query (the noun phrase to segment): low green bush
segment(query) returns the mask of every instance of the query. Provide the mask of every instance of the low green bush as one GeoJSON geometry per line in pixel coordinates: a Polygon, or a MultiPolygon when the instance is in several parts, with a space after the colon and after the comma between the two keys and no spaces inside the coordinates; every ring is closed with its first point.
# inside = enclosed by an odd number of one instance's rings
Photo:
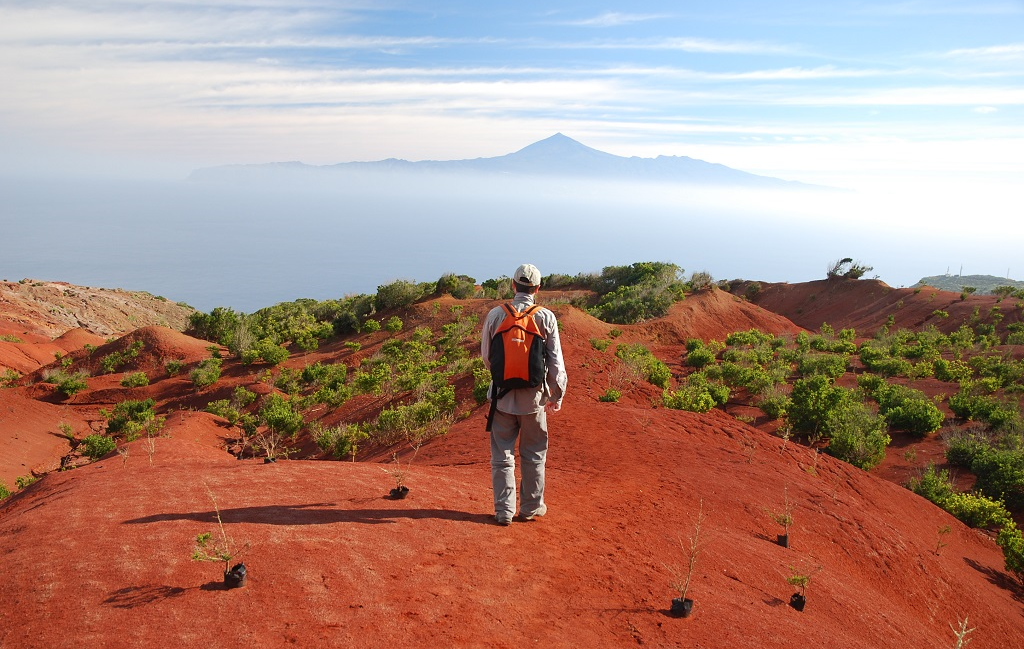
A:
{"type": "Polygon", "coordinates": [[[204,411],[219,416],[227,420],[229,424],[233,426],[239,421],[241,414],[232,404],[230,400],[226,399],[222,399],[209,402],[204,411]]]}
{"type": "Polygon", "coordinates": [[[58,370],[52,374],[47,381],[55,384],[58,392],[68,397],[72,396],[88,388],[87,380],[88,376],[85,372],[77,372],[69,374],[62,370],[58,370]]]}
{"type": "Polygon", "coordinates": [[[610,341],[606,339],[590,339],[590,343],[593,348],[598,351],[603,352],[609,347],[610,341]]]}
{"type": "Polygon", "coordinates": [[[1024,506],[1024,450],[1014,449],[998,449],[988,448],[977,454],[973,459],[970,466],[971,470],[977,478],[974,488],[991,497],[1003,499],[1009,507],[1016,508],[1024,506]]]}
{"type": "Polygon", "coordinates": [[[671,377],[671,372],[667,365],[658,359],[644,346],[640,344],[618,344],[615,354],[629,367],[653,385],[664,388],[668,387],[671,377]]]}
{"type": "Polygon", "coordinates": [[[1017,577],[1018,581],[1024,584],[1024,537],[1014,523],[1012,522],[1003,527],[999,532],[997,539],[997,543],[1003,551],[1006,569],[1017,577]]]}
{"type": "Polygon", "coordinates": [[[213,385],[221,377],[221,368],[222,360],[218,358],[209,358],[200,362],[198,366],[191,371],[190,376],[190,380],[197,389],[201,389],[213,385]]]}
{"type": "Polygon", "coordinates": [[[403,321],[397,316],[391,316],[386,322],[384,326],[385,330],[392,333],[396,333],[402,330],[403,326],[403,321]]]}
{"type": "Polygon", "coordinates": [[[164,366],[165,370],[169,376],[175,376],[179,374],[185,366],[183,360],[173,359],[165,361],[164,366]]]}
{"type": "Polygon", "coordinates": [[[797,365],[797,370],[802,376],[818,375],[822,375],[833,379],[837,379],[847,371],[848,363],[848,359],[845,355],[839,354],[809,354],[803,356],[799,361],[797,365]]]}
{"type": "Polygon", "coordinates": [[[120,383],[123,387],[141,387],[149,385],[149,380],[145,372],[139,372],[127,373],[121,380],[120,383]]]}
{"type": "Polygon", "coordinates": [[[621,397],[621,392],[614,388],[608,388],[604,394],[599,397],[599,401],[604,402],[617,402],[621,397]]]}
{"type": "Polygon", "coordinates": [[[10,491],[6,484],[0,481],[0,501],[12,495],[10,491]]]}
{"type": "Polygon", "coordinates": [[[311,435],[321,451],[336,458],[354,457],[357,451],[359,442],[368,437],[368,433],[357,423],[349,424],[341,424],[331,427],[324,427],[315,422],[312,428],[311,435]]]}
{"type": "Polygon", "coordinates": [[[879,404],[879,410],[893,428],[906,431],[918,437],[923,437],[939,429],[944,421],[944,416],[934,403],[918,390],[901,385],[882,383],[875,388],[872,395],[879,404]]]}
{"type": "Polygon", "coordinates": [[[797,380],[794,384],[790,395],[789,420],[797,432],[813,434],[827,434],[827,423],[830,411],[847,401],[855,399],[851,391],[834,385],[833,380],[823,375],[813,375],[797,380]]]}
{"type": "Polygon", "coordinates": [[[937,471],[934,463],[930,463],[919,478],[911,478],[906,485],[910,490],[943,508],[945,503],[955,491],[949,472],[945,470],[937,471]]]}
{"type": "Polygon", "coordinates": [[[107,434],[135,432],[143,425],[155,419],[156,415],[154,410],[155,402],[152,398],[143,400],[125,400],[115,405],[112,411],[101,409],[99,413],[107,419],[107,434]]]}
{"type": "Polygon", "coordinates": [[[115,441],[108,437],[97,434],[89,434],[83,441],[83,451],[85,455],[95,461],[114,451],[116,447],[115,441]]]}
{"type": "Polygon", "coordinates": [[[961,493],[952,493],[946,499],[942,505],[944,509],[969,526],[977,528],[1002,527],[1013,520],[1002,502],[979,494],[961,493]]]}
{"type": "Polygon", "coordinates": [[[139,356],[140,351],[144,348],[144,342],[140,340],[136,340],[126,349],[116,352],[112,352],[101,359],[100,364],[104,372],[109,374],[115,372],[133,359],[139,356]]]}
{"type": "Polygon", "coordinates": [[[757,407],[766,415],[774,419],[778,419],[786,416],[791,403],[789,395],[782,391],[776,388],[766,392],[757,403],[757,407]]]}
{"type": "Polygon", "coordinates": [[[886,420],[875,413],[864,404],[853,400],[845,400],[836,407],[829,410],[825,427],[830,440],[825,450],[830,455],[865,470],[869,470],[884,460],[886,448],[892,440],[886,432],[886,420]]]}
{"type": "Polygon", "coordinates": [[[702,345],[702,346],[687,353],[686,358],[686,364],[692,367],[699,369],[715,362],[717,355],[713,349],[702,345]]]}
{"type": "Polygon", "coordinates": [[[364,333],[373,333],[379,331],[381,328],[381,324],[376,320],[372,319],[368,319],[363,322],[361,330],[364,333]]]}

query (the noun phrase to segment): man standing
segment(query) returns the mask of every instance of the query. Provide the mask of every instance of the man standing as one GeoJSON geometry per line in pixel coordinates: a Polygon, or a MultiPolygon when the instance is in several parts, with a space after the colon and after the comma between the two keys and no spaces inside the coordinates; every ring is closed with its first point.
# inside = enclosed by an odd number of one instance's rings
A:
{"type": "MultiPolygon", "coordinates": [[[[567,381],[555,315],[550,310],[534,305],[541,278],[540,271],[530,263],[518,266],[512,277],[515,295],[511,303],[491,309],[483,324],[481,350],[483,361],[494,377],[496,366],[506,366],[501,330],[509,329],[508,323],[518,319],[515,327],[518,344],[532,337],[538,338],[535,349],[543,364],[536,369],[542,375],[534,380],[536,387],[500,388],[501,377],[496,377],[488,392],[492,405],[489,423],[495,515],[498,525],[509,525],[516,511],[515,448],[518,438],[522,472],[520,518],[529,521],[544,515],[547,509],[544,499],[546,453],[548,446],[547,412],[559,412],[567,381]]],[[[509,359],[508,366],[516,364],[516,359],[509,359]]]]}

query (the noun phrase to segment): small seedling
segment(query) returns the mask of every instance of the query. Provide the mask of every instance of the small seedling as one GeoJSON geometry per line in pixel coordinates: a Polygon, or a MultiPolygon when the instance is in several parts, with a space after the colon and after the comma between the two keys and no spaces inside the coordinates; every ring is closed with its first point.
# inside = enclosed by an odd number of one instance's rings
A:
{"type": "Polygon", "coordinates": [[[790,566],[791,575],[786,578],[786,582],[799,590],[793,594],[790,601],[790,605],[798,611],[802,611],[806,602],[806,590],[810,583],[813,576],[822,570],[822,566],[818,565],[814,570],[798,569],[794,566],[790,566]]]}
{"type": "Polygon", "coordinates": [[[215,539],[212,532],[204,532],[196,535],[195,544],[191,558],[196,561],[223,562],[224,566],[225,583],[228,583],[229,573],[237,573],[240,565],[243,584],[245,571],[243,564],[238,564],[233,568],[229,568],[231,561],[239,557],[251,547],[248,542],[239,548],[227,534],[215,496],[209,486],[204,483],[209,497],[213,505],[218,526],[219,538],[215,539]]]}
{"type": "Polygon", "coordinates": [[[697,561],[698,556],[702,548],[700,540],[700,533],[706,517],[703,510],[703,499],[700,499],[698,512],[694,522],[693,533],[685,544],[680,538],[678,545],[687,561],[685,569],[678,566],[665,566],[671,576],[670,587],[677,592],[677,597],[673,599],[672,608],[673,614],[677,613],[681,617],[687,617],[692,609],[692,600],[687,600],[686,597],[697,561]]]}
{"type": "Polygon", "coordinates": [[[951,529],[949,525],[946,525],[938,529],[937,534],[937,538],[935,552],[936,556],[940,554],[941,549],[949,545],[944,541],[945,537],[951,533],[951,529]]]}
{"type": "Polygon", "coordinates": [[[788,497],[788,488],[784,488],[784,505],[782,510],[778,511],[769,510],[768,513],[772,520],[784,528],[783,534],[779,535],[778,543],[784,547],[788,547],[789,530],[793,523],[792,510],[792,504],[788,497]]]}

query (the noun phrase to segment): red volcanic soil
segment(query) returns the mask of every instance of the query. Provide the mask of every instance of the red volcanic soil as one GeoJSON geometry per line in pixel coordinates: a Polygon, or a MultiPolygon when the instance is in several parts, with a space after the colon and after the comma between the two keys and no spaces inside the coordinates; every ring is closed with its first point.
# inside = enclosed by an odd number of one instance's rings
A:
{"type": "Polygon", "coordinates": [[[0,455],[0,481],[13,491],[16,478],[49,472],[60,468],[60,459],[71,450],[68,440],[61,435],[60,424],[64,423],[79,431],[87,428],[85,421],[77,412],[65,406],[41,402],[24,396],[19,391],[9,389],[0,391],[0,434],[2,438],[2,451],[0,455]]]}
{"type": "MultiPolygon", "coordinates": [[[[128,398],[152,397],[167,420],[161,437],[128,443],[126,456],[114,455],[72,471],[52,472],[0,504],[0,647],[240,647],[319,646],[596,647],[619,646],[758,648],[809,646],[892,648],[954,646],[950,625],[969,616],[976,647],[1018,647],[1024,645],[1024,593],[1004,572],[1002,553],[988,534],[972,529],[900,486],[747,425],[719,410],[700,415],[657,407],[661,390],[621,373],[612,348],[600,353],[589,342],[622,330],[614,342],[643,342],[677,370],[686,338],[721,339],[731,331],[756,328],[778,334],[800,331],[791,321],[718,290],[689,297],[663,319],[631,326],[611,326],[565,304],[555,304],[571,383],[562,412],[551,415],[546,517],[505,527],[494,525],[484,407],[471,402],[468,385],[456,385],[464,417],[419,451],[408,470],[409,498],[391,501],[387,448],[367,449],[360,462],[236,459],[224,450],[233,434],[221,418],[181,408],[227,397],[235,384],[268,393],[258,373],[228,358],[221,381],[199,394],[186,378],[162,374],[162,358],[181,358],[191,363],[207,356],[207,343],[161,328],[142,329],[93,353],[94,358],[144,340],[144,349],[125,371],[147,371],[153,384],[142,388],[119,388],[119,374],[89,378],[89,390],[57,404],[45,383],[0,391],[0,427],[45,435],[63,417],[82,433],[101,425],[97,408],[128,398]],[[248,584],[242,589],[224,590],[220,564],[191,561],[195,535],[218,528],[210,490],[230,538],[247,549],[248,584]],[[690,619],[670,618],[670,566],[685,566],[684,551],[700,508],[707,517],[700,529],[700,552],[688,594],[696,603],[690,619]],[[803,613],[787,605],[794,588],[784,581],[793,568],[813,573],[803,613]],[[769,516],[788,499],[794,507],[790,549],[774,542],[781,529],[769,516]],[[602,403],[596,398],[613,384],[624,392],[619,403],[602,403]]],[[[389,338],[384,331],[361,338],[358,353],[336,340],[309,354],[294,354],[285,366],[298,369],[318,360],[356,365],[389,338]]],[[[402,314],[406,329],[445,324],[453,305],[483,315],[495,302],[441,298],[415,305],[402,314]]],[[[358,396],[336,413],[310,412],[326,422],[376,415],[381,401],[358,396]]],[[[75,351],[75,364],[96,361],[75,351]]],[[[304,439],[300,457],[314,457],[304,439]]]]}
{"type": "MultiPolygon", "coordinates": [[[[1007,325],[1022,320],[1022,310],[1017,300],[1001,300],[993,295],[969,295],[963,300],[959,294],[926,286],[918,288],[893,288],[877,280],[856,280],[840,277],[797,284],[781,284],[763,283],[753,300],[758,306],[778,314],[807,329],[817,332],[823,323],[828,323],[837,331],[843,328],[855,328],[860,336],[870,336],[887,323],[889,316],[893,318],[891,329],[905,328],[915,330],[931,325],[945,333],[952,332],[971,319],[976,309],[981,322],[994,323],[998,332],[1005,335],[1007,325]]],[[[741,283],[734,290],[744,291],[750,283],[741,283]]]]}

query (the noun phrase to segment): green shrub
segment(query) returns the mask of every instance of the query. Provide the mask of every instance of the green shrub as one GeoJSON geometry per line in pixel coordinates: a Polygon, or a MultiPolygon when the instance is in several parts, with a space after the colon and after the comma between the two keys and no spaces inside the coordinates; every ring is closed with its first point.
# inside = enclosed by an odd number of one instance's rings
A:
{"type": "Polygon", "coordinates": [[[673,264],[657,262],[644,262],[626,266],[612,266],[604,268],[594,287],[600,297],[598,303],[590,309],[590,313],[603,321],[619,324],[629,324],[665,315],[672,304],[684,298],[686,285],[682,278],[683,270],[673,264]]]}
{"type": "Polygon", "coordinates": [[[774,419],[778,419],[786,416],[791,403],[789,395],[782,391],[776,388],[770,390],[763,395],[756,406],[766,415],[774,419]]]}
{"type": "Polygon", "coordinates": [[[232,406],[231,402],[227,399],[222,399],[209,402],[206,407],[205,411],[223,418],[227,420],[230,425],[235,425],[238,421],[241,415],[239,411],[232,406]]]}
{"type": "Polygon", "coordinates": [[[846,372],[848,364],[848,360],[845,355],[833,354],[806,354],[799,361],[797,367],[797,371],[804,376],[817,375],[823,375],[835,379],[840,377],[846,372]]]}
{"type": "Polygon", "coordinates": [[[970,468],[975,458],[989,449],[991,445],[987,437],[969,432],[953,434],[947,441],[947,449],[945,454],[948,461],[955,466],[970,468]]]}
{"type": "Polygon", "coordinates": [[[0,481],[0,500],[7,498],[12,494],[6,484],[0,481]]]}
{"type": "Polygon", "coordinates": [[[669,408],[698,412],[707,412],[716,406],[724,405],[729,399],[730,391],[728,387],[709,379],[705,373],[697,372],[687,377],[687,385],[673,392],[666,389],[663,393],[663,403],[669,408]]]}
{"type": "Polygon", "coordinates": [[[599,401],[606,402],[617,402],[621,397],[621,392],[614,388],[608,388],[604,394],[599,397],[599,401]]]}
{"type": "Polygon", "coordinates": [[[482,365],[474,368],[472,372],[474,380],[473,395],[477,403],[481,404],[487,401],[487,394],[490,386],[491,378],[490,370],[482,365]]]}
{"type": "Polygon", "coordinates": [[[6,388],[15,387],[18,381],[21,377],[21,374],[15,370],[8,368],[2,373],[0,373],[0,388],[6,388]]]}
{"type": "Polygon", "coordinates": [[[353,385],[357,392],[362,393],[382,394],[381,393],[385,384],[391,380],[392,374],[392,369],[390,365],[386,363],[378,363],[373,365],[367,370],[360,369],[353,377],[353,385]]]}
{"type": "Polygon", "coordinates": [[[640,344],[619,344],[616,349],[615,355],[624,361],[626,365],[653,385],[664,388],[668,386],[671,376],[671,372],[667,365],[658,359],[644,346],[640,344]]]}
{"type": "Polygon", "coordinates": [[[128,349],[117,352],[112,352],[101,359],[100,362],[101,367],[105,373],[113,373],[138,356],[140,352],[144,347],[144,342],[140,340],[135,340],[128,349]]]}
{"type": "Polygon", "coordinates": [[[68,397],[88,388],[87,378],[89,376],[83,372],[77,372],[72,374],[68,374],[62,370],[58,370],[51,375],[48,381],[54,383],[58,391],[68,397]]]}
{"type": "Polygon", "coordinates": [[[169,376],[175,376],[181,372],[184,367],[184,363],[182,360],[174,359],[165,361],[164,366],[165,370],[169,376]]]}
{"type": "Polygon", "coordinates": [[[948,470],[936,471],[935,464],[931,462],[919,478],[911,478],[907,485],[910,490],[939,506],[944,508],[947,500],[952,496],[955,491],[948,470]]]}
{"type": "Polygon", "coordinates": [[[1011,522],[1003,527],[998,534],[997,543],[1003,550],[1005,566],[1007,570],[1015,575],[1020,582],[1024,585],[1024,538],[1015,523],[1011,522]]]}
{"type": "Polygon", "coordinates": [[[886,421],[862,403],[852,400],[844,400],[836,407],[828,411],[825,426],[831,441],[825,451],[832,456],[865,470],[869,470],[881,462],[885,457],[885,451],[891,439],[886,433],[886,421]]]}
{"type": "Polygon", "coordinates": [[[292,436],[296,434],[303,424],[302,414],[297,410],[297,400],[289,399],[277,394],[270,394],[265,399],[259,411],[260,419],[273,431],[283,436],[292,436]]]}
{"type": "Polygon", "coordinates": [[[143,400],[125,400],[115,405],[112,411],[100,410],[101,416],[107,417],[107,433],[113,433],[124,432],[132,428],[132,424],[142,425],[154,419],[155,415],[154,407],[156,402],[152,399],[143,400]]]}
{"type": "Polygon", "coordinates": [[[986,528],[1005,525],[1013,520],[1003,503],[985,496],[967,493],[951,493],[941,506],[957,518],[969,526],[979,528],[986,528]]]}
{"type": "Polygon", "coordinates": [[[403,323],[401,319],[397,316],[391,316],[386,322],[384,326],[385,330],[389,332],[394,333],[401,331],[403,327],[403,323]]]}
{"type": "Polygon", "coordinates": [[[377,320],[371,319],[367,319],[362,326],[361,331],[365,333],[375,333],[381,329],[381,325],[377,320]]]}
{"type": "Polygon", "coordinates": [[[33,484],[38,482],[39,478],[33,475],[29,474],[30,475],[20,476],[15,479],[16,486],[19,490],[24,489],[33,484]]]}
{"type": "Polygon", "coordinates": [[[149,380],[145,372],[140,371],[127,374],[121,379],[120,384],[124,387],[141,387],[149,385],[149,380]]]}
{"type": "Polygon", "coordinates": [[[726,338],[725,343],[728,346],[740,346],[742,345],[753,346],[770,343],[775,339],[774,335],[770,333],[760,331],[756,329],[751,329],[746,331],[738,331],[730,333],[726,338]]]}
{"type": "Polygon", "coordinates": [[[245,407],[253,403],[257,396],[255,393],[247,389],[243,386],[236,386],[233,392],[233,401],[240,407],[245,407]]]}
{"type": "Polygon", "coordinates": [[[375,308],[379,311],[395,308],[405,308],[410,306],[423,296],[425,292],[423,286],[407,280],[397,280],[389,284],[379,286],[374,301],[375,308]]]}
{"type": "Polygon", "coordinates": [[[666,407],[681,410],[704,413],[714,408],[716,404],[714,399],[705,388],[686,386],[674,391],[665,390],[663,394],[663,402],[666,407]]]}
{"type": "Polygon", "coordinates": [[[695,368],[699,369],[715,362],[717,355],[713,349],[702,345],[702,346],[691,351],[689,351],[686,357],[686,364],[695,368]]]}
{"type": "Polygon", "coordinates": [[[992,497],[1003,499],[1009,507],[1016,508],[1024,506],[1024,450],[997,449],[989,448],[975,455],[971,463],[970,469],[977,477],[975,489],[992,497]]]}
{"type": "Polygon", "coordinates": [[[795,381],[790,397],[789,419],[796,431],[814,434],[827,432],[826,425],[830,411],[844,402],[853,398],[851,391],[833,385],[832,379],[822,375],[814,375],[795,381]]]}
{"type": "Polygon", "coordinates": [[[242,363],[248,365],[254,363],[259,360],[270,365],[275,366],[285,361],[289,356],[287,349],[268,338],[264,338],[242,354],[241,359],[242,363]]]}
{"type": "Polygon", "coordinates": [[[934,377],[942,381],[962,383],[971,380],[974,375],[974,370],[966,363],[959,359],[951,361],[939,358],[933,362],[933,367],[934,377]]]}
{"type": "Polygon", "coordinates": [[[342,458],[348,456],[354,457],[360,441],[368,437],[367,432],[363,430],[358,423],[348,424],[340,424],[336,426],[326,428],[317,424],[313,425],[312,436],[321,451],[336,458],[342,458]]]}
{"type": "Polygon", "coordinates": [[[939,429],[944,421],[944,415],[921,391],[904,386],[882,383],[871,394],[878,402],[880,411],[892,427],[906,431],[919,437],[923,437],[939,429]]]}
{"type": "Polygon", "coordinates": [[[193,369],[190,375],[190,380],[197,389],[202,389],[214,384],[220,378],[222,360],[218,358],[211,358],[201,361],[197,367],[193,369]]]}
{"type": "Polygon", "coordinates": [[[598,351],[603,352],[609,347],[610,341],[606,339],[590,339],[590,343],[593,348],[598,351]]]}
{"type": "Polygon", "coordinates": [[[116,444],[113,439],[97,434],[89,434],[83,441],[83,453],[95,461],[99,459],[115,450],[116,444]]]}

